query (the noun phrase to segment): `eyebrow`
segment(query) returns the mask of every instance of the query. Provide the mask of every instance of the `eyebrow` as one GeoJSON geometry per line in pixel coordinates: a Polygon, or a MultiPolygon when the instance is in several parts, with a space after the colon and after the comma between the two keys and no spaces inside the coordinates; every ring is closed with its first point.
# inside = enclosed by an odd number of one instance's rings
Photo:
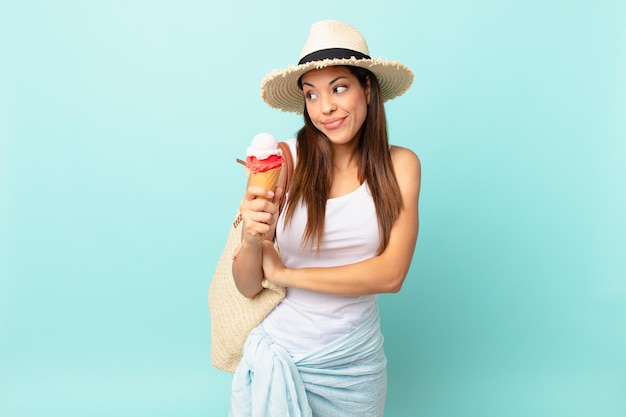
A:
{"type": "MultiPolygon", "coordinates": [[[[348,78],[347,76],[341,75],[332,80],[328,83],[329,86],[333,84],[339,80],[343,78],[348,78]]],[[[303,82],[302,85],[307,85],[314,88],[316,87],[312,84],[307,82],[303,82]]]]}

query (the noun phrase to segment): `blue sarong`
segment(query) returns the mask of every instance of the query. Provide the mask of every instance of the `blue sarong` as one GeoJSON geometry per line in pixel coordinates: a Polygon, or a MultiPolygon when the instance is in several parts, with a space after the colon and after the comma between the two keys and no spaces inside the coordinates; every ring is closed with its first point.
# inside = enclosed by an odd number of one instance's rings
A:
{"type": "Polygon", "coordinates": [[[350,333],[294,362],[290,355],[280,346],[259,326],[251,332],[244,346],[243,357],[236,370],[233,378],[230,417],[345,417],[382,416],[386,393],[386,360],[383,349],[383,337],[381,333],[378,311],[375,305],[364,323],[350,333]]]}

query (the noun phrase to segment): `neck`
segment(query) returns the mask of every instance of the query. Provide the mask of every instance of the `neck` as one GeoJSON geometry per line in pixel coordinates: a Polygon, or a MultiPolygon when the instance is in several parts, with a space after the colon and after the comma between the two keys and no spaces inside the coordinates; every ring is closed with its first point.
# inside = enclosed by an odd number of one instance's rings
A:
{"type": "Polygon", "coordinates": [[[332,145],[333,153],[333,168],[336,170],[347,170],[355,168],[358,166],[358,158],[356,150],[356,142],[349,142],[351,143],[338,145],[334,144],[332,145]]]}

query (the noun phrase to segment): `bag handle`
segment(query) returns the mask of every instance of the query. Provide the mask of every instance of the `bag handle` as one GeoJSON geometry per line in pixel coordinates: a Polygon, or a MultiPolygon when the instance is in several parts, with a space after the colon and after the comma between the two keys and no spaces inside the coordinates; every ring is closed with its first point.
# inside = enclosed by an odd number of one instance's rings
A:
{"type": "Polygon", "coordinates": [[[278,145],[282,151],[285,160],[286,170],[285,184],[283,188],[283,193],[279,205],[279,214],[283,208],[286,202],[286,194],[290,187],[292,177],[294,169],[293,159],[290,148],[288,143],[284,142],[279,142],[278,145]]]}

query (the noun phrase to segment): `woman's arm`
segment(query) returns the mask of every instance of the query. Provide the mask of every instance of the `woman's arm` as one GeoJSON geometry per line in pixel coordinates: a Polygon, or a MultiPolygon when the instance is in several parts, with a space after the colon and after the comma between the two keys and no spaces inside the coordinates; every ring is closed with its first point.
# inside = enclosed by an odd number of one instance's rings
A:
{"type": "Polygon", "coordinates": [[[421,166],[418,156],[408,149],[393,146],[392,151],[392,158],[403,201],[403,208],[392,229],[388,246],[380,255],[361,262],[337,267],[288,269],[284,266],[270,242],[263,244],[263,266],[266,278],[279,285],[327,293],[347,295],[360,295],[398,292],[401,288],[410,266],[416,243],[419,223],[418,205],[421,177],[421,166]]]}
{"type": "Polygon", "coordinates": [[[248,186],[240,207],[240,211],[242,215],[242,241],[234,256],[232,271],[236,286],[241,294],[251,299],[262,290],[261,282],[264,277],[262,265],[263,251],[263,241],[271,242],[274,237],[279,208],[278,204],[283,192],[286,177],[282,171],[275,194],[259,186],[248,186]],[[270,198],[270,201],[260,197],[270,198]]]}

